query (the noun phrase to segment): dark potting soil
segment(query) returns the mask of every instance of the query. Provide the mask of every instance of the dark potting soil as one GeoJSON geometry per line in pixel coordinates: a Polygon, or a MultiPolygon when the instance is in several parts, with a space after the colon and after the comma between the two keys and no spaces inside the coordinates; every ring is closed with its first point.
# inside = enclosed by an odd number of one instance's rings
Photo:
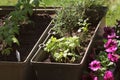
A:
{"type": "Polygon", "coordinates": [[[20,46],[19,46],[15,44],[13,46],[13,52],[12,52],[8,55],[4,55],[0,54],[0,61],[17,61],[16,54],[16,50],[20,53],[21,61],[24,61],[32,49],[39,38],[42,34],[43,32],[46,28],[52,19],[50,15],[51,14],[34,14],[34,15],[30,17],[31,23],[27,24],[24,24],[20,26],[20,33],[21,34],[17,35],[18,41],[19,39],[20,46]]]}

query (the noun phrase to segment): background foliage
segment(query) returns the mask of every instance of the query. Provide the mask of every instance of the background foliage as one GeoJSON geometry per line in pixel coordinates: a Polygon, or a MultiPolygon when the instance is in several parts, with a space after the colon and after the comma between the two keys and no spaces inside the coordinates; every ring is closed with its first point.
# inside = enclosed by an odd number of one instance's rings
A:
{"type": "MultiPolygon", "coordinates": [[[[120,15],[119,17],[120,11],[120,5],[119,7],[120,3],[120,0],[106,0],[104,1],[108,1],[109,5],[109,10],[106,16],[106,21],[107,25],[114,25],[116,21],[116,19],[120,19],[120,15]]],[[[44,1],[40,4],[43,6],[43,5],[46,6],[63,6],[70,2],[72,0],[41,0],[44,1]]],[[[10,5],[15,5],[17,2],[17,0],[0,0],[0,6],[5,5],[9,6],[10,5]]],[[[77,1],[79,0],[75,0],[73,1],[77,1]]]]}

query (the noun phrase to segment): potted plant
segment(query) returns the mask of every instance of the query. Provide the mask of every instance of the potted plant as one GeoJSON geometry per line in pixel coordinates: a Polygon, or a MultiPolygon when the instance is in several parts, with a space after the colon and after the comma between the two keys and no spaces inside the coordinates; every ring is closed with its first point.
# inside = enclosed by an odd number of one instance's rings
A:
{"type": "MultiPolygon", "coordinates": [[[[90,21],[89,18],[86,18],[86,11],[89,7],[83,5],[84,0],[83,2],[78,3],[78,2],[71,4],[71,5],[66,7],[62,7],[62,10],[57,14],[57,18],[53,21],[53,28],[49,29],[49,30],[47,29],[41,37],[41,41],[43,41],[43,43],[39,45],[39,48],[36,53],[33,57],[31,61],[32,64],[36,73],[37,77],[38,80],[78,80],[81,78],[82,70],[86,63],[86,60],[92,45],[97,32],[103,21],[99,22],[99,25],[94,25],[93,27],[93,23],[87,23],[90,21]]],[[[101,18],[100,16],[99,21],[101,18]]],[[[104,16],[103,14],[102,17],[104,16]]]]}
{"type": "Polygon", "coordinates": [[[118,80],[120,79],[119,76],[119,63],[120,57],[119,50],[120,52],[119,47],[120,46],[119,43],[120,43],[119,40],[120,40],[119,37],[120,31],[119,33],[120,29],[119,27],[120,25],[120,21],[118,20],[117,19],[117,23],[116,25],[112,27],[113,26],[109,27],[111,26],[107,27],[104,27],[104,31],[103,36],[101,39],[95,41],[95,43],[93,47],[93,53],[92,51],[89,59],[88,68],[89,69],[85,69],[89,72],[85,72],[86,74],[87,75],[83,75],[83,80],[106,80],[110,79],[111,80],[118,80]],[[96,44],[97,44],[99,43],[102,45],[98,45],[96,48],[96,44]]]}
{"type": "Polygon", "coordinates": [[[30,0],[19,0],[15,7],[1,7],[0,10],[0,69],[0,78],[3,80],[31,80],[29,79],[35,80],[35,76],[31,66],[29,62],[31,57],[32,57],[35,52],[35,49],[37,49],[40,42],[37,42],[42,33],[48,25],[52,19],[56,12],[54,8],[48,8],[48,11],[47,8],[37,8],[39,4],[39,0],[33,0],[33,2],[30,2],[30,0]]]}

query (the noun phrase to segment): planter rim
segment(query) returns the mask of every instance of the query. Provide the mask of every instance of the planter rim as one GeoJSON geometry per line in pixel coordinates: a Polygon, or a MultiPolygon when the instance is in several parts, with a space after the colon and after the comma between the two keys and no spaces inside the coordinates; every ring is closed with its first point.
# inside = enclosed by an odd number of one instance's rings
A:
{"type": "Polygon", "coordinates": [[[36,52],[35,54],[30,61],[32,64],[40,64],[38,63],[42,64],[46,64],[57,65],[74,65],[72,66],[76,65],[74,66],[78,65],[76,66],[82,65],[86,57],[87,53],[88,49],[89,51],[90,46],[92,43],[94,39],[100,25],[101,24],[104,17],[104,15],[101,20],[99,22],[94,32],[94,33],[91,38],[86,50],[83,56],[81,61],[78,63],[64,63],[50,62],[44,62],[40,61],[42,62],[36,61],[34,60],[38,53],[37,53],[42,47],[39,46],[39,48],[36,52]]]}
{"type": "MultiPolygon", "coordinates": [[[[36,7],[38,8],[33,7],[33,10],[36,10],[34,9],[39,10],[52,10],[61,9],[63,7],[53,7],[47,6],[49,7],[36,7]]],[[[0,10],[14,10],[15,8],[15,6],[0,6],[0,10]]]]}
{"type": "Polygon", "coordinates": [[[36,48],[39,48],[39,44],[41,44],[40,41],[43,35],[47,28],[49,28],[50,24],[51,26],[52,21],[51,21],[45,30],[42,34],[40,38],[39,38],[37,42],[34,46],[31,51],[27,57],[24,62],[26,62],[30,60],[30,56],[32,59],[33,54],[32,56],[32,53],[36,53],[36,48]]]}

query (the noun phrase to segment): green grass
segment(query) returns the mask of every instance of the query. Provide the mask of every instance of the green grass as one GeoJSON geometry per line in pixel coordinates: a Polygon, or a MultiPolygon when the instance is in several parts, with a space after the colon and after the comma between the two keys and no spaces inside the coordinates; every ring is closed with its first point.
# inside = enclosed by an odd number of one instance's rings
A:
{"type": "MultiPolygon", "coordinates": [[[[65,5],[71,1],[73,1],[73,0],[41,0],[43,1],[42,4],[42,5],[49,6],[60,6],[65,5]]],[[[4,6],[15,5],[16,4],[18,0],[0,0],[0,6],[6,5],[4,6]]],[[[74,1],[78,1],[79,0],[75,0],[74,1]]]]}
{"type": "Polygon", "coordinates": [[[17,2],[17,0],[0,0],[0,6],[6,6],[15,5],[17,2]]]}
{"type": "Polygon", "coordinates": [[[46,6],[62,6],[66,5],[72,1],[80,1],[78,0],[42,0],[42,3],[46,6]]]}
{"type": "Polygon", "coordinates": [[[117,18],[119,21],[120,19],[120,1],[118,0],[115,1],[117,2],[112,2],[109,8],[109,12],[108,10],[106,17],[106,22],[108,26],[114,26],[116,23],[117,18]]]}

